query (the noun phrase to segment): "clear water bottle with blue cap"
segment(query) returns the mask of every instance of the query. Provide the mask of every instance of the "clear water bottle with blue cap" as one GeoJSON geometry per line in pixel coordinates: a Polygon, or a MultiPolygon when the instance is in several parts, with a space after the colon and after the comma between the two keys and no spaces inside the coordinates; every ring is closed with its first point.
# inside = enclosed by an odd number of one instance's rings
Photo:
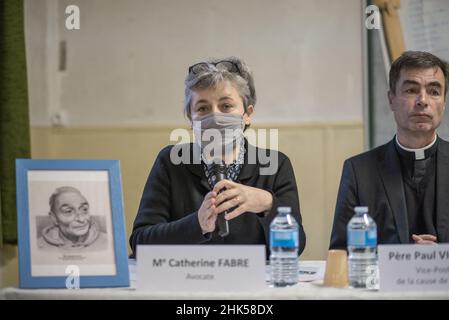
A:
{"type": "Polygon", "coordinates": [[[375,222],[368,213],[368,207],[355,207],[354,209],[355,213],[347,225],[347,237],[348,261],[348,266],[349,286],[356,288],[367,288],[371,289],[376,287],[378,283],[377,272],[377,226],[375,222]]]}
{"type": "Polygon", "coordinates": [[[295,219],[291,214],[291,207],[280,207],[277,209],[278,213],[270,225],[270,244],[271,252],[270,256],[271,278],[271,284],[276,287],[281,287],[293,285],[298,282],[298,259],[299,229],[298,224],[295,219]]]}

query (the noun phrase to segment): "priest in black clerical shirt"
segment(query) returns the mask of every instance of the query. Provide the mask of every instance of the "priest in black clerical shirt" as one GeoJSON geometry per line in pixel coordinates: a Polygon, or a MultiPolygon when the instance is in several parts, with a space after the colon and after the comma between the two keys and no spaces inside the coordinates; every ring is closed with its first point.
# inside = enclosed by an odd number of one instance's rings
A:
{"type": "Polygon", "coordinates": [[[410,149],[401,145],[396,136],[395,145],[399,155],[406,204],[409,232],[412,235],[426,234],[431,235],[436,235],[435,194],[435,185],[436,153],[439,140],[436,136],[433,142],[429,145],[420,149],[410,149]]]}
{"type": "Polygon", "coordinates": [[[397,133],[393,139],[386,144],[351,158],[345,161],[339,189],[330,244],[331,249],[346,248],[346,226],[353,215],[355,206],[368,206],[370,214],[377,224],[378,244],[421,243],[449,242],[449,143],[438,136],[436,130],[439,126],[443,117],[449,83],[449,66],[446,62],[427,52],[407,51],[392,63],[389,75],[390,85],[388,96],[397,127],[397,133]]]}

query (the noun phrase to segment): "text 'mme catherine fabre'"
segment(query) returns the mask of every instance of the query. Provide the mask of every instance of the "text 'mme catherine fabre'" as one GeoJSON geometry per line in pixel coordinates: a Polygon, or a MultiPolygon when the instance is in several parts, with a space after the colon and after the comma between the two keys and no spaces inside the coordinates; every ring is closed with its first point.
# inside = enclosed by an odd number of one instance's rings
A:
{"type": "Polygon", "coordinates": [[[203,268],[217,268],[215,267],[224,268],[249,268],[249,259],[223,259],[219,258],[214,260],[207,260],[203,259],[195,260],[191,260],[186,258],[182,259],[168,259],[162,258],[160,259],[153,259],[152,267],[161,267],[166,265],[167,263],[169,267],[181,267],[194,268],[198,267],[203,268]]]}

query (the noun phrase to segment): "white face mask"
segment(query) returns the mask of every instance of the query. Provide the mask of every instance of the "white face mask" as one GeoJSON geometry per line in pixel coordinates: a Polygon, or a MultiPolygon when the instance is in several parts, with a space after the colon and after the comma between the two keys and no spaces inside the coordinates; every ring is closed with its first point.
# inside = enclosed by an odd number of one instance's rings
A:
{"type": "Polygon", "coordinates": [[[232,154],[235,148],[240,145],[241,141],[244,137],[243,132],[244,125],[243,116],[239,114],[227,113],[211,113],[193,122],[193,131],[195,136],[195,140],[202,150],[203,158],[208,159],[223,159],[228,155],[232,154]]]}

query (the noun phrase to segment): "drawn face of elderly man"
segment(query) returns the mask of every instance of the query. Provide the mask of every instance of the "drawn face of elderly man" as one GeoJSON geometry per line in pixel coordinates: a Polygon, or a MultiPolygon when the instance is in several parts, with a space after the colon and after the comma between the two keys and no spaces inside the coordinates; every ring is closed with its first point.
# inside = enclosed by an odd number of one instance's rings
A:
{"type": "Polygon", "coordinates": [[[57,189],[50,198],[50,216],[54,224],[57,226],[64,237],[74,242],[78,242],[88,234],[91,224],[91,217],[89,213],[89,205],[87,199],[76,188],[70,187],[62,187],[57,189]]]}

